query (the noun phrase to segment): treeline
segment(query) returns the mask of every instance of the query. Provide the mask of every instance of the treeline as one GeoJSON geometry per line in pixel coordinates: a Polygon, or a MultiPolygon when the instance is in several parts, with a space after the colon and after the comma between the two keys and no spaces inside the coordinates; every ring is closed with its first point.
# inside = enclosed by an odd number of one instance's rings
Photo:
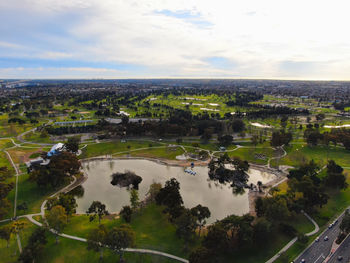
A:
{"type": "Polygon", "coordinates": [[[262,105],[256,105],[254,106],[262,109],[258,110],[250,111],[246,113],[247,117],[255,119],[256,118],[262,118],[262,119],[278,115],[308,115],[309,111],[306,109],[295,109],[287,107],[262,105]]]}
{"type": "Polygon", "coordinates": [[[8,212],[8,210],[11,206],[9,201],[7,197],[8,197],[8,195],[13,188],[14,186],[13,182],[8,182],[8,180],[11,176],[10,172],[7,167],[0,167],[0,219],[2,219],[8,212]]]}
{"type": "Polygon", "coordinates": [[[329,132],[325,131],[324,133],[320,133],[320,131],[316,128],[315,128],[308,124],[307,128],[304,133],[304,137],[309,146],[316,146],[319,144],[323,144],[328,146],[331,143],[333,143],[335,147],[337,144],[341,144],[344,146],[346,150],[350,150],[350,129],[333,129],[329,132]]]}

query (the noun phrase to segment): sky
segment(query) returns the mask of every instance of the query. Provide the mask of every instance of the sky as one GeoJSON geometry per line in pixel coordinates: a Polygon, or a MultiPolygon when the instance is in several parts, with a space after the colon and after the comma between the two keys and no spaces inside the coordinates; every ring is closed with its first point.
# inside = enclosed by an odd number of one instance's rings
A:
{"type": "Polygon", "coordinates": [[[0,0],[0,78],[86,78],[90,79],[103,78],[244,78],[328,80],[350,80],[350,50],[349,17],[350,1],[344,0],[168,0],[0,0]]]}

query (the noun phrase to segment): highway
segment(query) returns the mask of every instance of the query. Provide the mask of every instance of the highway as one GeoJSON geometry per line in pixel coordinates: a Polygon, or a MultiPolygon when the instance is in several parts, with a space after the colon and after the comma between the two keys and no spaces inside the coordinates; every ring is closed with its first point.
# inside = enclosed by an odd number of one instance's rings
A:
{"type": "MultiPolygon", "coordinates": [[[[319,237],[319,242],[313,241],[313,243],[293,262],[297,263],[301,263],[304,258],[304,262],[307,263],[322,263],[331,252],[333,242],[335,241],[340,231],[339,226],[342,219],[344,215],[344,213],[343,213],[338,218],[338,222],[331,228],[327,228],[319,237]],[[328,239],[326,242],[324,239],[327,235],[328,239]]],[[[348,262],[346,261],[341,261],[344,262],[348,262]]]]}
{"type": "Polygon", "coordinates": [[[332,256],[328,262],[329,263],[342,262],[346,263],[350,262],[350,236],[348,236],[337,250],[333,256],[332,256]],[[339,255],[340,256],[343,258],[340,260],[338,260],[339,255]]]}

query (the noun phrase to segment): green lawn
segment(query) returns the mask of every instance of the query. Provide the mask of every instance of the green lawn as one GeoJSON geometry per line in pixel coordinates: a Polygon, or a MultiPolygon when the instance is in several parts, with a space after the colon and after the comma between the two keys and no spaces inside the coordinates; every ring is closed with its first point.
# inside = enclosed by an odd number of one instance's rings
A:
{"type": "MultiPolygon", "coordinates": [[[[50,187],[46,189],[39,188],[35,182],[29,180],[29,176],[28,174],[24,174],[19,177],[18,186],[18,190],[17,203],[20,204],[25,201],[28,205],[28,209],[25,213],[39,213],[42,202],[51,194],[57,190],[53,189],[50,187]]],[[[23,214],[23,211],[18,211],[17,209],[17,214],[19,215],[23,214]]],[[[14,194],[14,189],[10,194],[11,198],[14,194]]]]}
{"type": "Polygon", "coordinates": [[[334,160],[338,164],[345,167],[350,167],[350,151],[348,151],[343,148],[331,146],[330,145],[329,149],[325,146],[320,146],[310,147],[304,144],[294,144],[285,148],[288,154],[288,155],[280,160],[279,164],[282,165],[282,164],[286,165],[297,166],[301,163],[305,161],[313,159],[321,166],[326,165],[327,161],[327,154],[329,160],[334,160]]]}
{"type": "Polygon", "coordinates": [[[231,157],[239,156],[242,160],[246,160],[253,163],[260,164],[267,164],[268,158],[275,156],[274,151],[273,149],[269,147],[263,148],[258,148],[251,147],[247,148],[240,148],[232,152],[228,152],[228,155],[231,157]],[[266,159],[264,160],[256,158],[255,154],[262,154],[266,156],[266,159]]]}
{"type": "MultiPolygon", "coordinates": [[[[12,235],[9,248],[7,248],[7,244],[5,240],[1,239],[0,240],[0,253],[1,257],[0,261],[5,263],[14,263],[19,261],[17,261],[19,254],[19,252],[17,242],[15,235],[12,235]],[[14,252],[16,252],[16,255],[14,255],[14,252]]],[[[21,219],[19,220],[25,222],[25,226],[23,230],[21,231],[20,235],[22,247],[24,247],[27,243],[28,238],[35,229],[37,227],[34,225],[26,219],[21,219]]],[[[0,224],[0,227],[4,226],[8,224],[12,224],[12,222],[10,223],[4,224],[0,224]]]]}
{"type": "Polygon", "coordinates": [[[117,157],[120,156],[125,156],[125,155],[137,157],[158,158],[162,158],[170,160],[172,160],[176,159],[176,156],[181,155],[184,153],[183,149],[179,147],[172,147],[160,146],[163,148],[157,148],[157,147],[139,150],[130,150],[130,152],[120,154],[112,155],[117,157]]]}
{"type": "Polygon", "coordinates": [[[82,159],[97,156],[111,154],[115,154],[121,152],[125,152],[129,151],[128,145],[129,147],[130,145],[130,150],[134,150],[140,148],[145,148],[149,147],[150,143],[153,146],[163,146],[160,144],[155,142],[137,141],[131,140],[124,143],[117,141],[88,144],[82,151],[82,153],[79,157],[82,159]]]}
{"type": "MultiPolygon", "coordinates": [[[[95,262],[99,262],[99,253],[92,251],[87,250],[87,245],[82,242],[64,238],[60,238],[58,243],[56,246],[54,236],[51,234],[49,234],[48,242],[45,246],[45,248],[39,259],[35,262],[42,263],[56,263],[73,262],[78,263],[95,262]]],[[[126,262],[141,263],[175,263],[179,261],[177,261],[158,256],[152,255],[134,253],[130,253],[126,252],[125,257],[126,262]]],[[[104,254],[103,262],[108,263],[112,263],[119,262],[119,256],[114,254],[106,248],[104,254]]]]}
{"type": "MultiPolygon", "coordinates": [[[[133,216],[132,222],[130,224],[136,234],[136,247],[141,248],[153,249],[173,254],[179,256],[187,256],[183,251],[183,243],[175,234],[175,226],[169,222],[166,215],[162,213],[162,208],[154,204],[151,204],[133,216]]],[[[76,235],[80,237],[87,237],[89,230],[98,226],[98,221],[89,222],[89,217],[85,215],[79,215],[71,218],[69,223],[64,232],[71,235],[76,235]]],[[[109,227],[117,226],[123,223],[123,220],[117,219],[110,220],[105,218],[102,223],[109,227]]]]}

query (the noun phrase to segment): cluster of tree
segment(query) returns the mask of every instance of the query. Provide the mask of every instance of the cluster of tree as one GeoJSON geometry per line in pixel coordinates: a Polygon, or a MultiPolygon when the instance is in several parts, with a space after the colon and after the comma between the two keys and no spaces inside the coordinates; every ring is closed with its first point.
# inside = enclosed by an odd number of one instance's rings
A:
{"type": "Polygon", "coordinates": [[[36,228],[29,238],[26,246],[24,247],[22,252],[19,257],[19,262],[26,263],[30,263],[34,262],[38,259],[46,244],[47,243],[46,232],[45,228],[36,228]]]}
{"type": "Polygon", "coordinates": [[[109,215],[109,213],[107,209],[106,210],[106,205],[102,203],[99,201],[93,201],[89,208],[86,212],[87,216],[89,216],[89,218],[90,222],[94,220],[97,217],[100,225],[101,221],[101,220],[103,216],[109,215]]]}
{"type": "Polygon", "coordinates": [[[103,251],[106,246],[119,256],[119,262],[124,262],[123,257],[123,250],[129,247],[133,247],[135,242],[135,234],[129,225],[125,224],[120,226],[112,228],[110,230],[103,225],[99,225],[98,228],[93,229],[88,235],[87,242],[88,243],[87,248],[88,250],[92,250],[100,253],[100,261],[103,257],[103,251]]]}
{"type": "Polygon", "coordinates": [[[8,118],[8,123],[15,123],[22,124],[26,123],[26,121],[20,118],[10,118],[9,120],[8,118]]]}
{"type": "Polygon", "coordinates": [[[220,145],[224,146],[228,146],[232,144],[233,140],[233,137],[230,135],[222,135],[224,136],[220,136],[218,139],[218,140],[220,144],[220,145]]]}
{"type": "Polygon", "coordinates": [[[287,145],[291,142],[292,138],[292,133],[288,132],[286,132],[283,130],[279,131],[276,131],[272,133],[271,142],[270,141],[271,146],[276,147],[278,147],[283,145],[287,145]]]}
{"type": "Polygon", "coordinates": [[[138,187],[142,180],[142,177],[141,177],[137,175],[133,172],[129,171],[126,171],[123,173],[118,172],[111,175],[112,179],[111,183],[112,185],[116,185],[120,187],[129,187],[131,184],[134,189],[138,190],[138,187]]]}
{"type": "Polygon", "coordinates": [[[244,187],[247,187],[247,183],[249,178],[247,172],[249,168],[249,163],[240,159],[239,157],[234,157],[232,160],[226,153],[217,158],[218,159],[213,159],[209,162],[208,166],[209,170],[208,174],[210,179],[218,181],[223,184],[230,183],[233,189],[238,192],[242,191],[244,187]],[[234,166],[234,170],[226,168],[225,164],[230,164],[234,166]]]}
{"type": "Polygon", "coordinates": [[[69,137],[65,143],[64,145],[66,150],[67,151],[73,153],[77,153],[79,149],[79,146],[81,138],[78,136],[72,136],[74,137],[69,137]]]}
{"type": "Polygon", "coordinates": [[[234,99],[229,100],[226,102],[224,103],[228,106],[230,106],[251,107],[254,105],[249,103],[255,101],[262,99],[263,97],[263,95],[262,94],[258,94],[254,92],[236,92],[234,95],[234,99]]]}
{"type": "Polygon", "coordinates": [[[314,146],[316,146],[321,143],[328,146],[331,141],[334,145],[341,144],[345,147],[345,149],[350,150],[350,129],[334,129],[333,128],[331,132],[326,132],[322,133],[317,129],[319,128],[313,128],[310,126],[308,126],[304,133],[304,137],[309,145],[314,146]]]}
{"type": "Polygon", "coordinates": [[[8,182],[7,178],[8,179],[11,176],[9,171],[7,167],[0,167],[0,219],[8,213],[8,209],[11,207],[10,203],[7,198],[8,195],[13,188],[14,186],[13,182],[8,182]]]}
{"type": "Polygon", "coordinates": [[[207,234],[201,242],[201,246],[193,251],[190,255],[189,259],[190,263],[201,263],[220,262],[224,262],[224,258],[227,258],[230,254],[230,258],[234,258],[235,253],[242,251],[240,250],[248,251],[252,251],[252,248],[259,246],[263,246],[267,243],[266,239],[272,231],[273,227],[272,223],[263,218],[256,220],[251,216],[247,214],[242,216],[231,215],[216,223],[210,226],[209,226],[207,234]]]}
{"type": "Polygon", "coordinates": [[[287,107],[273,106],[263,105],[254,105],[257,107],[263,108],[262,109],[254,111],[250,111],[246,113],[247,117],[254,119],[259,118],[267,118],[275,115],[308,115],[309,111],[306,109],[302,109],[300,110],[287,107]]]}
{"type": "Polygon", "coordinates": [[[339,244],[345,239],[348,234],[350,234],[350,214],[349,209],[347,209],[339,226],[340,230],[341,230],[338,235],[336,242],[338,244],[339,244]]]}
{"type": "Polygon", "coordinates": [[[46,204],[46,207],[49,212],[53,207],[60,205],[58,206],[60,206],[64,208],[65,210],[67,221],[68,222],[70,216],[72,216],[75,212],[76,214],[76,209],[77,205],[75,197],[72,194],[68,193],[66,194],[62,193],[57,197],[53,197],[49,198],[46,204]]]}
{"type": "MultiPolygon", "coordinates": [[[[343,169],[333,161],[329,161],[327,167],[327,175],[322,180],[318,176],[319,168],[314,161],[301,165],[298,169],[294,169],[289,172],[288,190],[286,194],[275,194],[276,189],[271,189],[271,196],[257,198],[255,202],[255,209],[257,217],[264,219],[278,227],[287,234],[296,235],[296,231],[288,222],[294,214],[299,213],[303,210],[307,211],[311,211],[316,207],[321,207],[327,203],[329,197],[326,193],[326,187],[339,188],[343,188],[347,187],[343,173],[343,169]]],[[[298,239],[302,242],[307,242],[307,238],[301,234],[298,234],[298,239]]]]}
{"type": "Polygon", "coordinates": [[[159,189],[157,183],[153,188],[155,189],[150,188],[150,196],[155,195],[155,200],[158,205],[164,205],[165,207],[164,212],[169,214],[170,220],[176,224],[177,228],[176,232],[178,236],[182,238],[185,242],[185,249],[194,236],[196,229],[199,229],[199,233],[201,232],[201,228],[206,224],[206,219],[210,217],[210,212],[208,208],[201,205],[188,209],[183,206],[183,201],[180,192],[180,185],[178,181],[174,178],[173,178],[166,182],[164,187],[159,189]]]}
{"type": "Polygon", "coordinates": [[[47,130],[49,134],[56,135],[71,134],[88,133],[98,131],[99,126],[95,125],[88,125],[84,126],[70,126],[52,127],[53,126],[46,127],[46,131],[47,130]]]}
{"type": "Polygon", "coordinates": [[[36,182],[40,187],[44,187],[50,185],[53,187],[57,187],[69,181],[71,177],[78,174],[81,168],[81,164],[76,155],[65,151],[58,155],[55,155],[50,158],[49,164],[40,166],[31,172],[30,173],[30,179],[36,182]]]}

